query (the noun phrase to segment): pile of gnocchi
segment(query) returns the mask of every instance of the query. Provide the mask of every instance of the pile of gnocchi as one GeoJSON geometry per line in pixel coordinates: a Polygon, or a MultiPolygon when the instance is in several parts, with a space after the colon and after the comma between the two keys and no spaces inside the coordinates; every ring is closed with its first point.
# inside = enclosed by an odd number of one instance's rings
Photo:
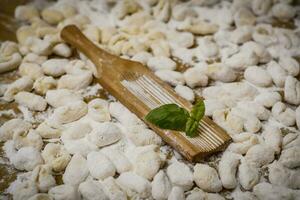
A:
{"type": "Polygon", "coordinates": [[[15,18],[23,23],[16,32],[17,42],[5,41],[0,44],[0,77],[15,77],[0,85],[1,104],[16,104],[17,110],[9,108],[0,111],[0,116],[8,118],[0,127],[0,139],[5,156],[2,160],[20,172],[0,198],[11,197],[16,200],[36,200],[40,199],[59,200],[125,200],[130,199],[165,200],[300,200],[300,83],[299,79],[300,37],[300,6],[289,0],[235,0],[231,1],[209,0],[141,0],[106,1],[98,0],[83,1],[77,0],[63,0],[52,3],[20,5],[15,10],[15,18]],[[228,132],[233,141],[224,151],[198,163],[189,163],[165,143],[137,117],[105,91],[94,79],[98,75],[93,64],[81,53],[64,42],[60,37],[61,28],[73,23],[95,44],[113,54],[142,63],[150,69],[160,78],[172,86],[179,95],[193,103],[197,94],[205,99],[206,115],[228,132]],[[184,64],[184,69],[178,67],[178,63],[184,64]]]}

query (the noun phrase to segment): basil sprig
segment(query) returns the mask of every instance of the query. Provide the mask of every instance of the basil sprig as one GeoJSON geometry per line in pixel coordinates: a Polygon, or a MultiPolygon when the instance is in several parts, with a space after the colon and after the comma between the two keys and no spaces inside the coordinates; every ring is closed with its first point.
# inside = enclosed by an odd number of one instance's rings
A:
{"type": "Polygon", "coordinates": [[[147,121],[159,127],[159,128],[172,130],[179,131],[184,131],[188,137],[194,137],[198,135],[197,129],[200,121],[204,115],[205,113],[205,106],[203,101],[202,100],[197,102],[196,103],[193,107],[190,113],[184,108],[177,106],[179,105],[173,104],[166,104],[154,109],[149,112],[145,118],[146,120],[147,121]]]}

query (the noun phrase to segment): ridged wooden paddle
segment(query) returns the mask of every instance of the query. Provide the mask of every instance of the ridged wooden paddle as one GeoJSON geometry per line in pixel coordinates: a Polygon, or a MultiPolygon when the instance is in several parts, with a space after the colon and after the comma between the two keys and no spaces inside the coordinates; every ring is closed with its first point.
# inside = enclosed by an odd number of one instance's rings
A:
{"type": "Polygon", "coordinates": [[[182,132],[166,130],[161,129],[143,119],[152,109],[164,104],[175,103],[189,110],[192,108],[192,104],[186,100],[177,95],[172,88],[161,80],[151,71],[140,63],[120,58],[105,51],[98,47],[85,37],[79,29],[73,25],[68,25],[61,32],[61,38],[76,48],[87,56],[95,65],[98,71],[99,76],[98,81],[102,86],[106,90],[140,118],[158,134],[167,143],[181,153],[184,157],[190,161],[197,161],[210,154],[222,150],[231,141],[231,137],[220,127],[207,117],[204,117],[199,125],[199,136],[191,138],[188,137],[182,132]]]}

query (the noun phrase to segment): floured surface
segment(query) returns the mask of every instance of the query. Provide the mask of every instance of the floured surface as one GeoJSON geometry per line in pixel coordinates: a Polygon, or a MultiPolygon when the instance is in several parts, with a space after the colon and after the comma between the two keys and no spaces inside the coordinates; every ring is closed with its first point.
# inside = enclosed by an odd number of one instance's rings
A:
{"type": "Polygon", "coordinates": [[[35,2],[36,7],[19,7],[15,13],[15,17],[26,24],[17,31],[18,43],[5,42],[1,44],[0,59],[1,128],[0,132],[1,148],[1,194],[17,199],[62,199],[141,199],[237,199],[300,199],[299,129],[300,117],[299,46],[299,6],[291,5],[287,2],[255,1],[208,1],[193,1],[184,3],[179,1],[96,1],[65,0],[54,3],[35,2]],[[61,41],[59,32],[66,24],[76,24],[94,43],[119,56],[141,62],[149,67],[160,78],[171,85],[179,95],[193,102],[196,94],[204,97],[208,115],[232,136],[233,142],[224,152],[207,158],[199,164],[187,162],[141,121],[102,89],[94,80],[94,67],[84,56],[61,41]],[[185,65],[178,67],[178,60],[185,65]]]}

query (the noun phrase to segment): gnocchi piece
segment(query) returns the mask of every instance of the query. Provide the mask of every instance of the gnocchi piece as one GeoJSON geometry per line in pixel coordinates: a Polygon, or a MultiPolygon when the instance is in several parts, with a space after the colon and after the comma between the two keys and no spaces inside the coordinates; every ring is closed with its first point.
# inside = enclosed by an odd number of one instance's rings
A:
{"type": "Polygon", "coordinates": [[[184,20],[188,17],[197,17],[197,12],[191,7],[183,6],[180,4],[176,5],[172,8],[172,16],[175,20],[179,21],[183,21],[184,20]]]}
{"type": "Polygon", "coordinates": [[[22,76],[26,76],[30,77],[33,80],[35,80],[43,76],[44,75],[43,72],[42,68],[37,64],[35,63],[29,63],[23,62],[19,67],[19,74],[22,76]]]}
{"type": "Polygon", "coordinates": [[[250,164],[246,161],[243,159],[242,159],[238,169],[238,175],[239,181],[242,187],[246,190],[251,190],[255,185],[259,183],[260,177],[260,175],[259,168],[255,167],[254,165],[250,164]]]}
{"type": "Polygon", "coordinates": [[[252,32],[253,30],[251,26],[239,26],[241,27],[237,27],[234,31],[231,32],[230,37],[230,41],[236,44],[242,44],[252,39],[252,32]]]}
{"type": "Polygon", "coordinates": [[[64,106],[68,104],[73,101],[79,101],[83,99],[82,96],[81,96],[70,90],[66,89],[58,89],[56,90],[51,90],[47,91],[45,98],[48,104],[55,108],[57,108],[61,106],[64,106]]]}
{"type": "Polygon", "coordinates": [[[171,191],[172,187],[170,182],[166,174],[161,170],[154,176],[154,178],[152,182],[152,195],[154,199],[159,200],[167,199],[171,191]]]}
{"type": "Polygon", "coordinates": [[[272,8],[272,13],[274,17],[278,18],[278,19],[283,21],[287,21],[293,18],[296,13],[295,9],[291,5],[284,3],[276,3],[272,8]]]}
{"type": "MultiPolygon", "coordinates": [[[[232,143],[228,146],[227,151],[243,155],[246,154],[251,147],[259,143],[258,137],[256,135],[252,135],[250,138],[244,141],[235,143],[232,143]]],[[[235,136],[234,134],[233,138],[235,136]]]]}
{"type": "Polygon", "coordinates": [[[155,17],[157,19],[164,22],[168,22],[171,16],[171,3],[168,1],[159,0],[156,6],[154,7],[153,8],[153,14],[155,17]]]}
{"type": "Polygon", "coordinates": [[[66,184],[62,184],[54,187],[50,189],[48,193],[53,199],[58,200],[80,200],[80,197],[77,190],[75,186],[70,185],[66,184]]]}
{"type": "Polygon", "coordinates": [[[43,63],[42,66],[43,72],[47,75],[55,77],[58,77],[64,74],[65,73],[65,69],[64,67],[70,62],[66,59],[62,59],[54,58],[52,59],[50,59],[43,63]]]}
{"type": "Polygon", "coordinates": [[[218,170],[221,182],[222,182],[223,187],[227,189],[231,189],[235,188],[237,184],[236,173],[238,166],[240,162],[240,155],[233,153],[229,152],[225,152],[222,157],[219,163],[218,170]]]}
{"type": "Polygon", "coordinates": [[[81,195],[82,198],[86,200],[107,200],[108,198],[105,193],[104,193],[102,184],[100,182],[93,180],[88,180],[84,182],[83,182],[79,185],[78,190],[81,195]]]}
{"type": "Polygon", "coordinates": [[[49,121],[45,121],[39,125],[36,130],[42,137],[43,138],[50,139],[59,138],[61,135],[61,129],[50,122],[49,121]]]}
{"type": "Polygon", "coordinates": [[[14,134],[21,134],[25,133],[31,129],[32,125],[28,122],[25,121],[21,119],[15,118],[17,119],[12,119],[4,123],[0,128],[0,141],[4,142],[13,139],[14,134]]]}
{"type": "Polygon", "coordinates": [[[261,167],[270,163],[274,160],[274,150],[263,144],[258,144],[250,148],[245,156],[245,159],[249,164],[253,164],[254,166],[261,167]]]}
{"type": "Polygon", "coordinates": [[[276,127],[271,126],[267,126],[262,134],[262,135],[264,139],[265,144],[270,147],[274,150],[276,154],[279,154],[281,150],[282,138],[283,140],[280,129],[276,127]]]}
{"type": "Polygon", "coordinates": [[[219,63],[215,63],[210,65],[209,65],[207,69],[207,74],[212,80],[219,81],[226,83],[235,81],[237,78],[237,73],[233,70],[225,65],[225,67],[223,64],[219,63]]]}
{"type": "Polygon", "coordinates": [[[141,176],[149,180],[152,180],[155,175],[159,170],[162,163],[159,153],[157,150],[158,149],[149,149],[151,150],[145,149],[138,153],[136,157],[135,162],[133,165],[134,169],[134,171],[136,174],[141,176]]]}
{"type": "Polygon", "coordinates": [[[205,115],[209,116],[211,117],[216,110],[221,110],[226,109],[226,105],[225,105],[220,101],[216,99],[206,99],[208,100],[204,100],[205,108],[205,115]]]}
{"type": "Polygon", "coordinates": [[[205,192],[198,188],[194,188],[191,192],[187,197],[186,200],[196,200],[200,199],[201,200],[206,199],[206,195],[205,192]]]}
{"type": "Polygon", "coordinates": [[[259,58],[255,52],[246,50],[245,51],[241,51],[233,55],[225,60],[225,64],[229,67],[235,70],[241,71],[245,70],[248,66],[252,66],[258,64],[259,60],[259,58]]]}
{"type": "Polygon", "coordinates": [[[272,79],[267,70],[261,68],[256,66],[250,66],[252,67],[248,67],[245,71],[244,76],[246,80],[258,86],[263,87],[267,87],[271,85],[272,83],[272,79]]]}
{"type": "Polygon", "coordinates": [[[279,64],[285,71],[286,69],[287,74],[291,76],[296,76],[298,75],[300,70],[299,63],[294,58],[285,56],[281,56],[279,59],[279,64]]]}
{"type": "Polygon", "coordinates": [[[83,89],[90,85],[93,79],[93,76],[92,72],[86,71],[85,73],[73,75],[74,74],[68,74],[63,76],[58,80],[58,84],[57,87],[60,89],[65,89],[78,90],[83,89]]]}
{"type": "Polygon", "coordinates": [[[281,87],[283,87],[284,86],[287,75],[287,73],[279,64],[274,61],[270,61],[267,66],[267,70],[272,78],[274,83],[278,86],[281,87]]]}
{"type": "Polygon", "coordinates": [[[33,88],[36,93],[41,95],[45,95],[46,94],[48,90],[52,90],[56,88],[57,82],[53,77],[49,76],[43,76],[41,77],[36,79],[33,85],[33,88]]]}
{"type": "Polygon", "coordinates": [[[176,63],[171,59],[167,57],[160,56],[157,56],[149,58],[147,62],[147,66],[154,71],[161,70],[175,70],[176,68],[176,63]]]}
{"type": "Polygon", "coordinates": [[[35,63],[39,65],[40,65],[46,61],[47,59],[47,57],[45,56],[41,56],[34,53],[29,53],[23,58],[22,62],[29,63],[35,63]]]}
{"type": "Polygon", "coordinates": [[[195,98],[195,96],[193,90],[186,86],[180,85],[178,85],[175,87],[175,91],[178,95],[191,102],[194,102],[195,98]]]}
{"type": "Polygon", "coordinates": [[[281,101],[282,99],[281,95],[277,92],[263,92],[261,93],[257,96],[255,98],[255,102],[256,102],[266,107],[267,108],[272,108],[276,103],[281,101]]]}
{"type": "Polygon", "coordinates": [[[168,200],[185,200],[184,190],[180,187],[176,186],[174,186],[171,191],[168,197],[168,200]]]}
{"type": "Polygon", "coordinates": [[[62,21],[63,21],[64,17],[62,13],[58,10],[52,9],[54,8],[48,7],[50,8],[46,8],[42,10],[41,15],[44,20],[48,23],[52,25],[55,25],[62,21]]]}
{"type": "Polygon", "coordinates": [[[185,164],[181,162],[175,162],[168,166],[167,170],[167,174],[171,182],[174,186],[178,186],[183,188],[184,191],[186,191],[192,188],[193,184],[193,175],[189,167],[185,164]],[[182,173],[177,173],[179,171],[182,173]]]}
{"type": "Polygon", "coordinates": [[[290,168],[296,168],[300,166],[300,147],[298,146],[293,146],[293,147],[286,149],[284,149],[281,153],[279,160],[279,162],[283,164],[285,167],[290,168]]]}
{"type": "Polygon", "coordinates": [[[198,86],[205,87],[203,86],[207,86],[208,82],[208,78],[206,74],[204,74],[203,70],[199,68],[195,67],[191,68],[188,68],[183,74],[184,79],[186,83],[189,87],[194,88],[198,86]]]}
{"type": "Polygon", "coordinates": [[[186,32],[179,33],[175,31],[170,31],[169,35],[168,33],[167,35],[167,39],[172,43],[179,47],[188,48],[192,46],[193,46],[194,42],[194,38],[193,34],[186,32]]]}
{"type": "Polygon", "coordinates": [[[128,15],[132,14],[136,12],[140,9],[140,5],[135,1],[131,1],[125,0],[127,1],[122,1],[117,3],[113,9],[112,12],[118,19],[122,19],[127,15],[128,15]]]}
{"type": "Polygon", "coordinates": [[[254,13],[254,14],[259,15],[263,15],[267,13],[270,9],[272,5],[272,0],[255,0],[251,2],[251,6],[252,10],[254,13]]]}
{"type": "Polygon", "coordinates": [[[110,159],[110,160],[114,165],[116,169],[116,171],[120,174],[124,172],[129,171],[132,169],[132,165],[126,156],[120,151],[115,149],[109,148],[105,148],[100,151],[106,156],[106,157],[110,159]]]}
{"type": "Polygon", "coordinates": [[[213,34],[218,31],[219,27],[218,25],[208,22],[198,18],[186,18],[178,28],[178,30],[190,32],[196,35],[206,35],[213,34]]]}
{"type": "Polygon", "coordinates": [[[103,185],[103,189],[105,193],[109,198],[110,199],[123,200],[127,200],[127,196],[117,183],[115,179],[112,177],[108,177],[102,181],[103,185]]]}
{"type": "Polygon", "coordinates": [[[62,178],[64,183],[65,184],[74,186],[78,186],[79,184],[85,180],[89,173],[88,164],[86,159],[80,155],[79,154],[75,154],[71,159],[66,168],[62,178]]]}
{"type": "Polygon", "coordinates": [[[7,42],[5,42],[1,44],[0,53],[0,74],[6,72],[11,71],[17,68],[20,64],[22,60],[22,59],[21,55],[17,52],[10,52],[10,54],[7,54],[9,53],[4,51],[8,51],[6,49],[7,46],[9,46],[7,42]]]}
{"type": "Polygon", "coordinates": [[[296,122],[295,115],[295,111],[288,107],[283,103],[282,102],[278,102],[273,106],[272,111],[272,113],[275,119],[282,123],[286,126],[293,126],[296,122]]]}
{"type": "Polygon", "coordinates": [[[128,196],[132,196],[135,194],[140,194],[138,195],[142,198],[147,198],[151,196],[151,183],[146,179],[138,175],[133,172],[125,172],[121,174],[120,175],[116,181],[125,192],[126,190],[126,192],[128,196]]]}
{"type": "Polygon", "coordinates": [[[66,167],[71,159],[71,157],[70,155],[65,149],[62,145],[53,143],[48,143],[45,147],[41,154],[43,159],[44,160],[46,164],[50,166],[54,172],[62,172],[66,167]]]}
{"type": "Polygon", "coordinates": [[[71,56],[72,54],[72,49],[66,44],[64,43],[60,43],[56,45],[53,48],[53,53],[59,56],[67,58],[71,56]]]}
{"type": "Polygon", "coordinates": [[[53,47],[51,42],[44,39],[41,39],[37,37],[28,37],[26,40],[24,45],[28,48],[29,52],[27,53],[31,52],[41,56],[47,56],[51,54],[52,53],[52,49],[53,47]]]}
{"type": "Polygon", "coordinates": [[[222,184],[218,176],[218,175],[217,171],[213,168],[207,165],[203,164],[196,164],[194,167],[194,171],[193,176],[194,174],[194,180],[198,187],[208,192],[218,192],[222,190],[222,184]]]}
{"type": "Polygon", "coordinates": [[[268,166],[269,172],[269,180],[271,184],[282,186],[293,189],[299,189],[300,187],[300,171],[296,169],[290,169],[286,168],[279,162],[275,161],[270,165],[268,166]]]}
{"type": "Polygon", "coordinates": [[[133,143],[138,146],[142,146],[154,144],[155,145],[160,145],[162,144],[162,140],[155,132],[150,129],[144,127],[146,126],[143,125],[135,125],[137,126],[132,126],[127,128],[128,130],[128,136],[133,143]]]}
{"type": "Polygon", "coordinates": [[[22,5],[18,6],[15,10],[15,18],[19,20],[26,21],[31,21],[36,18],[39,18],[39,13],[36,7],[32,5],[22,5]]]}
{"type": "Polygon", "coordinates": [[[37,173],[36,176],[37,176],[36,178],[37,186],[40,192],[48,192],[48,190],[56,185],[56,182],[54,176],[53,176],[51,171],[51,167],[47,165],[39,165],[33,170],[33,174],[37,173]]]}
{"type": "Polygon", "coordinates": [[[73,102],[55,109],[53,113],[50,117],[50,121],[51,119],[54,123],[63,124],[69,123],[77,120],[86,115],[88,110],[87,108],[87,104],[82,101],[77,101],[73,102]]]}
{"type": "Polygon", "coordinates": [[[103,154],[100,152],[91,151],[87,156],[87,165],[90,173],[93,178],[99,179],[101,180],[111,176],[114,176],[116,172],[116,168],[115,168],[113,163],[103,154]]]}
{"type": "Polygon", "coordinates": [[[23,147],[30,146],[35,148],[40,151],[42,149],[43,143],[41,136],[38,133],[38,132],[32,129],[27,132],[29,133],[19,132],[15,132],[13,136],[14,146],[17,149],[19,149],[23,147]]]}
{"type": "Polygon", "coordinates": [[[31,91],[33,86],[33,82],[29,77],[25,76],[18,79],[9,85],[6,90],[3,97],[4,100],[9,102],[14,100],[14,96],[21,91],[31,91]]]}
{"type": "Polygon", "coordinates": [[[288,76],[285,81],[284,92],[284,97],[285,101],[291,104],[295,105],[299,105],[300,103],[300,81],[299,81],[295,78],[291,76],[288,76]]]}
{"type": "Polygon", "coordinates": [[[28,147],[23,147],[18,150],[14,156],[10,158],[10,162],[13,164],[16,169],[21,170],[31,171],[37,166],[44,163],[42,162],[44,162],[39,151],[35,148],[30,146],[26,146],[28,147]]]}
{"type": "Polygon", "coordinates": [[[101,147],[109,145],[115,143],[121,139],[121,132],[120,128],[113,123],[111,122],[105,122],[101,124],[99,124],[99,126],[97,128],[93,129],[91,133],[88,136],[88,140],[92,143],[96,145],[97,147],[101,147]]]}
{"type": "MultiPolygon", "coordinates": [[[[151,54],[145,51],[141,51],[143,52],[139,52],[132,57],[131,60],[139,62],[143,64],[144,65],[146,65],[147,64],[149,60],[152,56],[151,54]]],[[[155,65],[156,67],[156,64],[155,65]]]]}
{"type": "Polygon", "coordinates": [[[168,83],[173,86],[182,85],[185,83],[184,77],[183,76],[180,72],[168,70],[159,70],[155,72],[156,77],[157,76],[162,80],[168,83]]]}
{"type": "Polygon", "coordinates": [[[18,104],[26,107],[31,110],[36,111],[43,111],[46,109],[47,105],[47,104],[46,100],[42,97],[29,92],[20,92],[14,96],[15,100],[18,104]]]}
{"type": "Polygon", "coordinates": [[[253,41],[249,41],[249,42],[244,43],[241,48],[241,51],[250,50],[248,51],[253,51],[259,58],[259,63],[266,63],[270,62],[272,58],[271,55],[267,49],[261,44],[253,41]]]}
{"type": "Polygon", "coordinates": [[[268,119],[270,116],[270,111],[266,109],[266,108],[259,104],[255,102],[245,101],[240,101],[237,106],[238,108],[247,113],[249,113],[255,116],[260,120],[268,120],[268,119]]]}
{"type": "Polygon", "coordinates": [[[246,25],[250,25],[250,26],[255,24],[256,23],[256,19],[255,15],[251,12],[251,10],[245,7],[241,7],[237,12],[235,12],[234,16],[233,16],[235,24],[238,27],[246,25]]]}
{"type": "Polygon", "coordinates": [[[88,116],[92,118],[94,120],[99,122],[103,122],[110,121],[111,119],[110,114],[108,108],[109,105],[108,102],[102,99],[97,99],[99,98],[95,99],[94,99],[88,103],[88,116]]]}
{"type": "Polygon", "coordinates": [[[213,58],[217,56],[219,52],[219,49],[216,43],[211,40],[211,38],[207,37],[205,37],[198,40],[198,47],[195,49],[199,50],[200,55],[201,55],[205,58],[213,58]]]}
{"type": "Polygon", "coordinates": [[[293,197],[296,197],[294,192],[291,190],[285,187],[281,186],[277,186],[266,182],[263,182],[258,184],[253,188],[253,192],[255,196],[259,199],[270,200],[281,200],[296,199],[293,197]]]}

